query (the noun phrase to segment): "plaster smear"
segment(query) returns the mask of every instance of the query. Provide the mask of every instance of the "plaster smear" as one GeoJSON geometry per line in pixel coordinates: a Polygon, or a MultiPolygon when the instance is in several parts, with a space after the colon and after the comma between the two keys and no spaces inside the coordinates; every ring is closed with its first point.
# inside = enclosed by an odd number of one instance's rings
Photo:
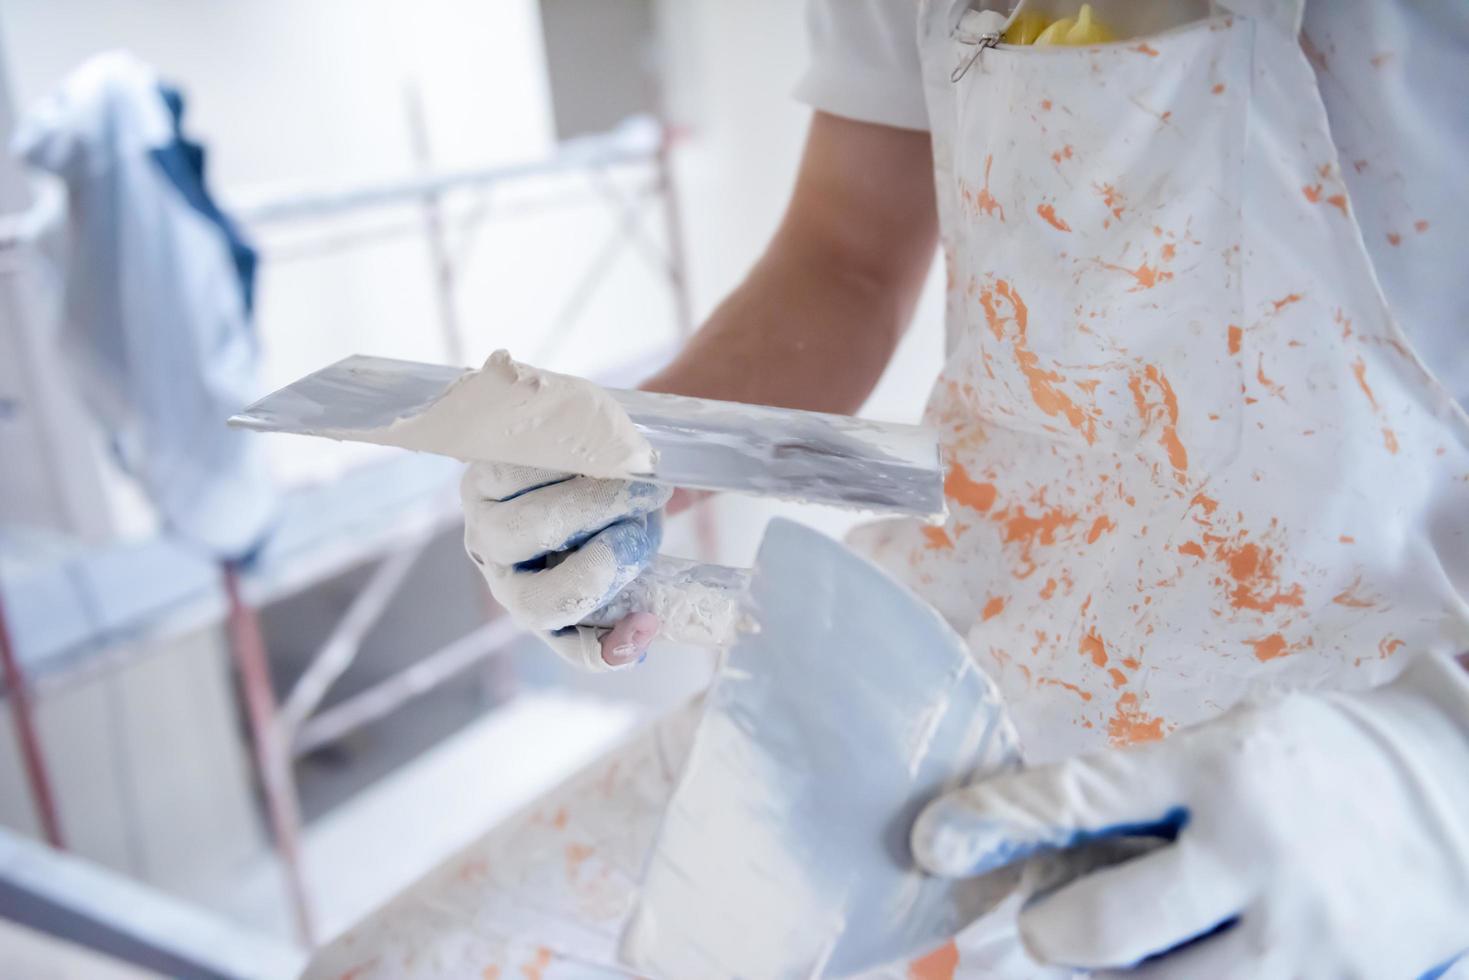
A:
{"type": "Polygon", "coordinates": [[[510,463],[601,478],[626,478],[653,473],[658,455],[624,410],[603,388],[585,379],[538,369],[513,360],[506,350],[491,353],[482,368],[462,376],[422,412],[398,419],[382,431],[390,444],[465,460],[510,463]]]}
{"type": "Polygon", "coordinates": [[[714,565],[707,565],[660,555],[645,571],[619,593],[615,598],[586,621],[590,625],[612,625],[629,613],[639,611],[651,613],[661,620],[660,634],[666,641],[709,647],[727,647],[734,643],[740,633],[755,631],[758,627],[745,609],[743,601],[750,579],[750,571],[714,565]]]}

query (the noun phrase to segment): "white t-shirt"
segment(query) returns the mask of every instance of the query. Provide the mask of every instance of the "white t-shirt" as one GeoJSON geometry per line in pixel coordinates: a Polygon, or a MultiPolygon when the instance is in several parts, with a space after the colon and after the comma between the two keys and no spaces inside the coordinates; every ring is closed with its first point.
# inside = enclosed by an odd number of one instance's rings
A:
{"type": "Polygon", "coordinates": [[[808,39],[811,61],[795,92],[800,101],[827,113],[859,121],[924,131],[929,129],[919,61],[917,38],[918,0],[811,0],[807,6],[808,39]]]}
{"type": "MultiPolygon", "coordinates": [[[[1307,4],[1301,44],[1313,66],[1336,141],[1351,202],[1387,299],[1427,365],[1462,403],[1469,404],[1469,277],[1464,274],[1462,257],[1469,245],[1469,181],[1459,176],[1469,152],[1469,38],[1469,3],[1443,3],[1436,0],[1334,0],[1307,4]],[[1351,45],[1360,48],[1360,57],[1348,57],[1351,45]]],[[[810,63],[795,92],[797,98],[816,109],[845,118],[913,130],[929,130],[917,44],[919,0],[807,0],[810,63]]]]}

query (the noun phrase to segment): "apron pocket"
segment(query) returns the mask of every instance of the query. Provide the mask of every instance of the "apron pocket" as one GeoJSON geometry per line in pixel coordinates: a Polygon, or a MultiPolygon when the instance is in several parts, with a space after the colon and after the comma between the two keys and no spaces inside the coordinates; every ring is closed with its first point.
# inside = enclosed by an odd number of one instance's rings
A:
{"type": "MultiPolygon", "coordinates": [[[[1240,178],[1248,106],[1250,23],[1219,17],[1153,37],[1090,47],[996,47],[985,50],[954,88],[950,186],[944,190],[955,203],[947,236],[958,275],[950,302],[969,328],[954,356],[964,362],[973,408],[989,421],[1083,450],[1141,449],[1187,485],[1237,446],[1244,360],[1240,340],[1251,313],[1239,304],[1240,178]],[[1181,377],[1176,364],[1194,367],[1181,377]]],[[[955,58],[972,55],[972,47],[954,42],[955,58]]]]}

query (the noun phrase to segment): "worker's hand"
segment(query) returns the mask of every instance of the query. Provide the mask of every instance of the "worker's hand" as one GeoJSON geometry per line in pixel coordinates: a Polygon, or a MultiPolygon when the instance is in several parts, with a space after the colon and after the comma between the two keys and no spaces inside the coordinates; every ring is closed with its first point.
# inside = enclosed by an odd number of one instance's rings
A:
{"type": "Polygon", "coordinates": [[[919,865],[944,876],[971,876],[1033,857],[1026,870],[1035,894],[1020,914],[1019,931],[1029,953],[1043,963],[1101,970],[1139,969],[1128,976],[1288,978],[1418,977],[1469,949],[1469,675],[1450,659],[1423,657],[1394,684],[1359,694],[1292,695],[1268,705],[1241,707],[1159,743],[1110,751],[986,780],[941,797],[920,814],[911,838],[919,865]],[[1151,835],[1170,842],[1055,886],[1054,868],[1105,841],[1151,835]]]}
{"type": "Polygon", "coordinates": [[[591,669],[615,668],[638,661],[659,627],[657,617],[635,612],[609,630],[576,625],[607,603],[651,562],[661,541],[662,509],[671,491],[649,483],[588,478],[515,465],[475,463],[466,470],[461,487],[465,518],[465,548],[483,573],[494,597],[518,623],[539,633],[556,652],[574,664],[591,669]]]}

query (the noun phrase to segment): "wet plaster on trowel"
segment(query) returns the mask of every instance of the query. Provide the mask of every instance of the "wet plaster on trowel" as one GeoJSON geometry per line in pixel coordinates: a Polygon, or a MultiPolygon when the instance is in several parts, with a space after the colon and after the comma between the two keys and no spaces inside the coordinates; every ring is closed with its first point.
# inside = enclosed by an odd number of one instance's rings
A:
{"type": "MultiPolygon", "coordinates": [[[[492,354],[481,369],[462,376],[422,412],[396,420],[385,432],[392,443],[467,460],[491,460],[598,478],[621,479],[652,474],[658,456],[622,407],[605,390],[590,381],[521,364],[501,350],[492,354]]],[[[737,603],[748,579],[740,573],[713,575],[692,563],[660,558],[590,621],[608,627],[630,612],[648,612],[659,618],[666,639],[705,646],[722,646],[732,642],[743,618],[737,603]]]]}
{"type": "Polygon", "coordinates": [[[623,409],[605,390],[588,380],[535,368],[513,360],[505,350],[493,352],[480,369],[463,375],[423,411],[396,420],[384,432],[389,443],[466,460],[490,460],[601,478],[627,478],[653,473],[657,454],[623,409]]]}

